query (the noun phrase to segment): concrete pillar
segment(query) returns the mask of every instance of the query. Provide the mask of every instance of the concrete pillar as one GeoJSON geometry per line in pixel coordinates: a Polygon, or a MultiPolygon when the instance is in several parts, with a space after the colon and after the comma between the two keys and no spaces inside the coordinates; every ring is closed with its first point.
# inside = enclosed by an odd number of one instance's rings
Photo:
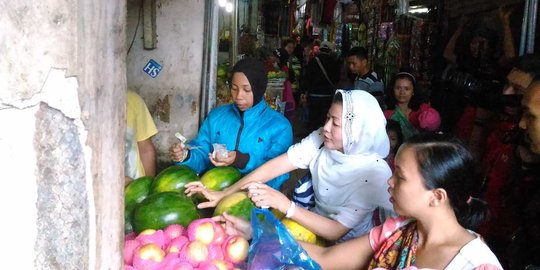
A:
{"type": "Polygon", "coordinates": [[[19,1],[0,0],[0,101],[0,161],[2,180],[0,191],[0,230],[2,237],[0,252],[4,268],[8,266],[14,269],[122,269],[123,222],[123,158],[125,120],[126,65],[125,30],[126,2],[104,0],[82,1],[69,0],[19,1]]]}

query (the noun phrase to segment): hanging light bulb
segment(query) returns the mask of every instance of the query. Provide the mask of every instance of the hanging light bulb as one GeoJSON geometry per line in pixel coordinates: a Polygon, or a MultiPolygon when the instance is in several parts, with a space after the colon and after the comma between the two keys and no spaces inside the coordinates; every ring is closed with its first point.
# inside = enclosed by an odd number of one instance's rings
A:
{"type": "Polygon", "coordinates": [[[231,12],[233,11],[233,4],[230,2],[228,2],[225,7],[225,10],[230,13],[231,12]]]}
{"type": "Polygon", "coordinates": [[[227,3],[227,0],[218,0],[218,5],[221,7],[225,7],[227,3]]]}

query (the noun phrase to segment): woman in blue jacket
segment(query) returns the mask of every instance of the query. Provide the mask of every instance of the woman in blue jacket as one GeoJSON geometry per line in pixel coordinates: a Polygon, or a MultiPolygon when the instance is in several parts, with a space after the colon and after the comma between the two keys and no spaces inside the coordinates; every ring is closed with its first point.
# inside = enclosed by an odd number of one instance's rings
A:
{"type": "MultiPolygon", "coordinates": [[[[267,85],[267,75],[264,65],[259,61],[252,59],[242,59],[232,68],[231,93],[234,103],[220,106],[212,110],[204,121],[196,138],[189,143],[190,148],[200,146],[200,148],[190,150],[182,144],[178,143],[173,145],[170,150],[170,155],[175,164],[184,164],[196,170],[199,174],[207,170],[211,165],[218,166],[233,166],[239,169],[242,174],[246,174],[252,171],[269,160],[286,152],[292,142],[292,129],[288,120],[281,114],[269,107],[263,98],[267,85]],[[227,157],[212,157],[213,143],[224,144],[229,152],[227,157]]],[[[267,184],[278,190],[284,181],[288,179],[288,174],[284,174],[275,178],[267,184]]]]}

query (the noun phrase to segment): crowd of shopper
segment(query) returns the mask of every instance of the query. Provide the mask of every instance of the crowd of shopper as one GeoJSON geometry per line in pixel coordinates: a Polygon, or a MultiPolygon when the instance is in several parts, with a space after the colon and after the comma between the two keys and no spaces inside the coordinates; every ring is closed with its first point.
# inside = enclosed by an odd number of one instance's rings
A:
{"type": "MultiPolygon", "coordinates": [[[[272,54],[278,69],[287,72],[289,82],[299,82],[295,102],[303,105],[307,132],[301,142],[294,144],[291,123],[271,109],[263,98],[267,83],[265,66],[261,61],[250,59],[240,60],[231,71],[231,93],[234,103],[214,108],[204,121],[197,136],[186,145],[178,143],[170,147],[170,156],[175,163],[189,166],[201,173],[214,166],[234,166],[242,172],[244,178],[223,191],[210,191],[198,181],[186,185],[188,195],[201,194],[208,200],[199,204],[199,208],[214,207],[226,195],[249,187],[249,196],[256,205],[274,208],[332,244],[325,248],[302,243],[310,256],[324,268],[385,268],[390,269],[411,267],[437,269],[518,269],[540,265],[540,119],[540,56],[534,54],[516,57],[508,24],[512,13],[501,9],[498,14],[504,28],[502,33],[481,27],[475,28],[467,42],[467,50],[459,50],[456,45],[468,25],[466,18],[462,18],[455,33],[450,38],[442,56],[449,66],[443,75],[446,88],[452,89],[451,99],[443,106],[432,106],[430,99],[410,70],[394,73],[392,82],[383,82],[371,67],[366,48],[353,47],[340,57],[335,54],[333,44],[327,41],[286,40],[272,54]],[[309,174],[298,184],[311,192],[305,205],[280,192],[280,187],[288,178],[288,173],[297,169],[307,169],[309,174]],[[226,157],[212,157],[214,143],[224,144],[228,151],[226,157]],[[291,56],[301,60],[300,73],[291,72],[291,56]],[[464,83],[463,78],[475,83],[464,83]]],[[[217,219],[225,223],[228,231],[250,237],[251,229],[245,220],[225,214],[217,219]]]]}

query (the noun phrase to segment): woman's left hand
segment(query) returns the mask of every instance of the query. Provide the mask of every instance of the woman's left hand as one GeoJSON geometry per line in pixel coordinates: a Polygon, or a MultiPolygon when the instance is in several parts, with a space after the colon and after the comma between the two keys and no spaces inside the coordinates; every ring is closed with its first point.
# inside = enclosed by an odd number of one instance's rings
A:
{"type": "Polygon", "coordinates": [[[251,183],[241,188],[244,189],[248,188],[248,195],[257,207],[268,207],[276,209],[283,213],[286,213],[291,204],[290,200],[282,193],[265,184],[257,183],[251,183]]]}
{"type": "Polygon", "coordinates": [[[229,155],[225,158],[220,158],[216,157],[215,159],[213,158],[212,153],[209,153],[209,158],[212,164],[217,167],[224,166],[228,166],[232,165],[236,158],[236,151],[229,151],[228,154],[229,155]]]}
{"type": "Polygon", "coordinates": [[[243,237],[248,240],[252,238],[252,228],[250,222],[241,218],[230,215],[225,212],[222,215],[214,217],[213,218],[214,221],[223,223],[227,235],[238,235],[243,237]]]}

